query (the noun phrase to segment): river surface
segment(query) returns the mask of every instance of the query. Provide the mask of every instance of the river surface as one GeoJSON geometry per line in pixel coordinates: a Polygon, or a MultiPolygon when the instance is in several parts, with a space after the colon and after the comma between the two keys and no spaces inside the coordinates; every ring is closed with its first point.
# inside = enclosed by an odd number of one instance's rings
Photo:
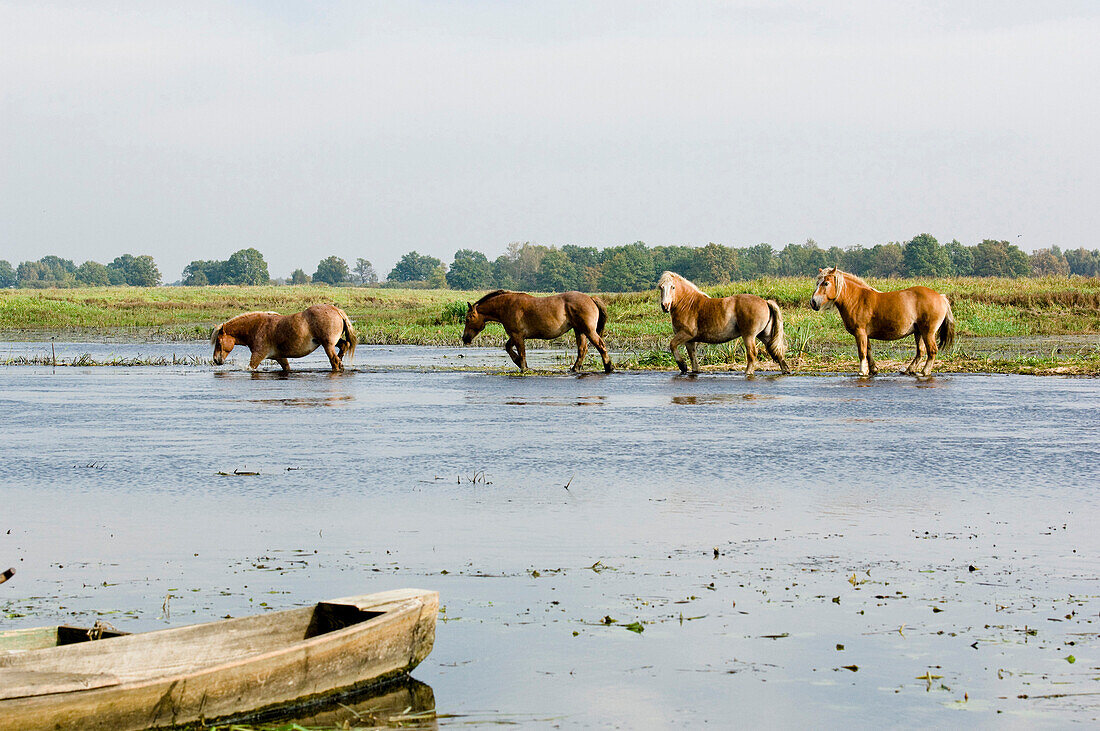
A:
{"type": "MultiPolygon", "coordinates": [[[[1100,720],[1100,380],[972,375],[859,379],[848,375],[746,379],[739,371],[684,377],[668,372],[516,375],[499,349],[359,348],[355,371],[331,376],[321,354],[292,363],[293,374],[245,372],[246,351],[224,367],[0,367],[0,567],[18,571],[0,590],[0,628],[105,620],[122,630],[147,630],[312,603],[318,600],[406,586],[439,590],[443,607],[434,651],[413,675],[431,688],[441,727],[502,724],[647,728],[715,726],[1052,726],[1100,720]]],[[[58,357],[208,357],[209,344],[55,344],[58,357]]],[[[42,353],[49,344],[0,343],[0,357],[42,353]]],[[[559,369],[567,351],[531,351],[533,366],[559,369]]]]}

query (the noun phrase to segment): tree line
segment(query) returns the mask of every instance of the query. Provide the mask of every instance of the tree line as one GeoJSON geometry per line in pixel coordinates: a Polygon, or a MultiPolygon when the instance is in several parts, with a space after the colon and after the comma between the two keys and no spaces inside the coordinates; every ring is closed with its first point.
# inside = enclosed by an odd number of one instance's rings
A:
{"type": "Polygon", "coordinates": [[[148,287],[158,286],[161,282],[161,275],[153,258],[148,255],[133,256],[125,253],[106,265],[89,260],[78,266],[71,260],[49,254],[36,261],[24,261],[13,267],[7,260],[0,260],[0,288],[18,287],[35,288],[50,288],[91,287],[121,285],[148,287]]]}
{"type": "Polygon", "coordinates": [[[908,241],[866,246],[820,248],[812,239],[777,250],[767,243],[739,248],[710,243],[705,246],[648,246],[643,242],[603,248],[569,245],[557,247],[517,242],[509,245],[506,253],[491,261],[481,252],[465,248],[456,252],[449,268],[438,259],[412,251],[404,255],[387,277],[386,286],[447,287],[466,290],[499,288],[544,291],[576,290],[613,292],[642,290],[653,287],[662,271],[673,270],[700,284],[712,285],[771,276],[815,276],[820,268],[834,265],[858,275],[884,278],[974,276],[1015,277],[1057,275],[1100,276],[1100,252],[1082,248],[1062,252],[1057,246],[1027,254],[1012,242],[987,239],[971,247],[954,240],[942,245],[931,234],[921,234],[908,241]]]}
{"type": "MultiPolygon", "coordinates": [[[[449,266],[440,259],[413,251],[404,254],[382,283],[369,260],[359,257],[352,266],[336,255],[323,258],[311,275],[299,267],[286,279],[272,280],[261,252],[254,248],[241,249],[225,260],[196,260],[184,267],[181,284],[189,286],[323,283],[338,286],[374,286],[476,290],[501,288],[543,291],[637,291],[652,288],[661,272],[672,269],[700,284],[711,285],[770,276],[814,276],[820,268],[834,265],[858,275],[884,278],[972,276],[1016,277],[1058,275],[1100,276],[1100,252],[1083,248],[1063,251],[1055,246],[1027,254],[1011,242],[988,239],[969,247],[955,240],[943,245],[926,232],[906,242],[822,249],[812,239],[777,250],[765,243],[744,248],[711,243],[704,246],[649,246],[642,242],[602,248],[573,245],[557,247],[517,241],[494,260],[473,249],[458,249],[449,266]]],[[[15,267],[0,259],[0,287],[61,287],[117,285],[158,286],[162,278],[152,257],[124,254],[105,266],[89,260],[77,267],[73,261],[50,255],[15,267]]]]}

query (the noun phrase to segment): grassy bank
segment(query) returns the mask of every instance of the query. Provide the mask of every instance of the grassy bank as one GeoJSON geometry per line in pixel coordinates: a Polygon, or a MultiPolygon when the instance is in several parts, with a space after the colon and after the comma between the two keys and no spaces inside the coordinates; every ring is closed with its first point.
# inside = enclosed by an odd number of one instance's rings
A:
{"type": "MultiPolygon", "coordinates": [[[[466,301],[478,298],[483,292],[316,287],[216,287],[104,288],[57,290],[0,290],[0,339],[35,340],[52,338],[111,337],[138,340],[204,340],[212,326],[242,312],[262,309],[290,313],[319,302],[332,302],[347,310],[365,344],[459,345],[466,301]]],[[[1010,279],[871,280],[883,291],[923,283],[949,295],[953,303],[960,343],[944,365],[978,371],[975,363],[994,368],[1048,368],[1067,364],[1091,373],[1100,357],[1096,340],[1087,336],[1100,334],[1100,279],[1060,278],[1010,279]]],[[[790,352],[801,363],[814,368],[854,361],[852,342],[835,313],[816,313],[807,306],[814,282],[806,278],[768,278],[707,289],[714,297],[746,291],[777,300],[783,309],[790,352]]],[[[609,308],[608,340],[614,349],[627,352],[626,364],[636,367],[672,367],[671,361],[663,352],[672,333],[669,319],[657,306],[656,291],[602,295],[609,308]]],[[[744,361],[739,344],[701,348],[705,363],[715,366],[744,361]]],[[[893,344],[874,344],[879,359],[907,358],[910,339],[893,344]]],[[[490,326],[477,342],[488,346],[503,343],[500,327],[490,326]]]]}

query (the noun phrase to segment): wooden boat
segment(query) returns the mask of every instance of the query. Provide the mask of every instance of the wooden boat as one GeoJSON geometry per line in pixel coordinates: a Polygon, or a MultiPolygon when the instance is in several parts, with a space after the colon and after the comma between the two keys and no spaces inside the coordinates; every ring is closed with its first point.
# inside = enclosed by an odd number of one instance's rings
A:
{"type": "Polygon", "coordinates": [[[288,706],[306,707],[398,678],[410,671],[428,655],[433,645],[438,603],[437,592],[404,589],[322,602],[311,606],[248,617],[136,634],[88,632],[66,627],[0,632],[0,731],[43,729],[98,729],[116,731],[245,721],[288,706]]]}

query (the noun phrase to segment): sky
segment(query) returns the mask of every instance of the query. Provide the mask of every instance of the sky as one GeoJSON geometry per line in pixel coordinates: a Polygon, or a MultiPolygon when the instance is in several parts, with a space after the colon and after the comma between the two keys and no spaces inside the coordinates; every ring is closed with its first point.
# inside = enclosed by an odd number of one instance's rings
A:
{"type": "Polygon", "coordinates": [[[50,254],[105,263],[122,253],[152,254],[169,282],[193,259],[222,259],[249,245],[262,251],[275,278],[300,267],[311,273],[327,255],[369,259],[382,276],[410,249],[450,261],[457,249],[475,248],[495,259],[514,240],[553,245],[683,244],[782,245],[812,238],[824,247],[904,241],[922,232],[971,245],[985,238],[1008,239],[1028,251],[1049,246],[1100,248],[1100,2],[1066,0],[785,2],[781,0],[714,2],[277,2],[0,2],[0,258],[16,263],[50,254]]]}

